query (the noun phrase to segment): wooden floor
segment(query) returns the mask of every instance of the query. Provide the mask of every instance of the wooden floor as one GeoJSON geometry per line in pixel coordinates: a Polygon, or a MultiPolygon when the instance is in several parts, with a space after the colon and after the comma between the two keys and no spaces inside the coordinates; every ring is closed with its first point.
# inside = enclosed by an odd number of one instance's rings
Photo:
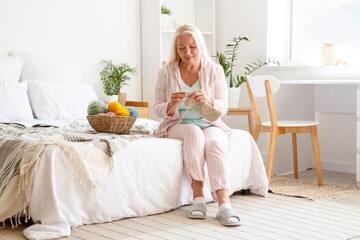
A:
{"type": "MultiPolygon", "coordinates": [[[[242,225],[238,227],[223,227],[215,217],[217,212],[217,205],[213,203],[207,204],[208,213],[209,217],[205,220],[193,220],[186,217],[187,206],[162,214],[144,217],[126,219],[109,223],[88,225],[73,229],[72,236],[64,239],[68,240],[72,239],[77,240],[140,239],[217,239],[221,240],[236,239],[307,239],[343,239],[360,240],[360,192],[343,195],[334,199],[327,199],[313,201],[304,199],[270,194],[266,199],[255,195],[245,196],[236,194],[231,197],[232,204],[241,217],[242,225]]],[[[355,175],[323,170],[323,177],[324,183],[355,184],[355,175]]],[[[20,232],[28,225],[23,225],[15,229],[8,226],[0,232],[0,240],[17,239],[25,239],[20,232]]],[[[299,178],[306,179],[316,179],[316,174],[314,170],[299,172],[299,178]]]]}

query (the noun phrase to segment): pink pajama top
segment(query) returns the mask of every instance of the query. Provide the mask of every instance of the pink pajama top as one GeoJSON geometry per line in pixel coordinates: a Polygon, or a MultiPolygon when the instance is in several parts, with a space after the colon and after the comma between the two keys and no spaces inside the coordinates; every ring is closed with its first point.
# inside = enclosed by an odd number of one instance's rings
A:
{"type": "MultiPolygon", "coordinates": [[[[157,117],[163,119],[157,130],[166,133],[168,128],[173,125],[179,123],[180,120],[179,115],[179,109],[177,106],[173,116],[169,116],[166,114],[167,106],[171,99],[171,94],[174,92],[178,92],[182,91],[181,83],[182,81],[177,61],[176,61],[162,67],[159,71],[155,91],[155,101],[153,109],[157,117]]],[[[228,110],[228,88],[223,69],[221,66],[213,62],[207,61],[203,58],[201,60],[201,68],[198,74],[199,79],[202,91],[213,99],[214,107],[225,115],[228,110]]],[[[230,135],[231,130],[220,118],[211,124],[218,127],[230,135]]],[[[206,119],[202,118],[203,121],[210,122],[206,119]]]]}

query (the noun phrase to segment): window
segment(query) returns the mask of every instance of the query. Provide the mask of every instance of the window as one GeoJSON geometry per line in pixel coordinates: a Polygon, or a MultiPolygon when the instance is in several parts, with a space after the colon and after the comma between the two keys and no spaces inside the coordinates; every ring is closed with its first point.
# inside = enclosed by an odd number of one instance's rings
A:
{"type": "Polygon", "coordinates": [[[345,62],[351,65],[360,65],[360,0],[271,0],[269,4],[268,20],[269,24],[268,31],[268,56],[281,59],[282,63],[293,65],[322,65],[322,48],[325,43],[335,43],[335,62],[345,62]]]}
{"type": "Polygon", "coordinates": [[[335,61],[341,60],[353,65],[359,62],[360,50],[360,1],[356,0],[293,0],[293,7],[291,36],[291,47],[290,60],[296,60],[302,62],[316,65],[322,63],[322,46],[326,43],[335,43],[335,61]]]}

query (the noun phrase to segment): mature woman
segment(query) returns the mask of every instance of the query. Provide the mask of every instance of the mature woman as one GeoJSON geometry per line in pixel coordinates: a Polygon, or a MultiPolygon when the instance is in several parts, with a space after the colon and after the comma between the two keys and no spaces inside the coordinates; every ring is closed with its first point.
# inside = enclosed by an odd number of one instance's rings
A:
{"type": "Polygon", "coordinates": [[[227,84],[222,67],[214,63],[209,56],[201,31],[194,25],[186,24],[177,28],[172,45],[169,63],[160,69],[156,86],[154,112],[160,118],[164,119],[157,130],[164,132],[168,138],[179,139],[183,141],[183,155],[185,171],[193,191],[193,203],[186,215],[190,218],[206,218],[206,208],[203,190],[204,174],[204,164],[206,160],[213,199],[219,203],[219,209],[217,217],[224,225],[240,225],[240,218],[230,205],[229,192],[230,187],[228,170],[227,151],[231,130],[219,119],[211,123],[192,109],[185,106],[183,101],[187,97],[202,103],[206,103],[225,114],[228,109],[227,96],[227,84]]]}

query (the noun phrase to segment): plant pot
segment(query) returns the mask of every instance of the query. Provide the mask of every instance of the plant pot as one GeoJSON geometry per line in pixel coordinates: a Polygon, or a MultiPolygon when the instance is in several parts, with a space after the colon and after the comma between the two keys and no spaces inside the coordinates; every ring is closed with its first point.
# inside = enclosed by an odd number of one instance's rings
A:
{"type": "Polygon", "coordinates": [[[239,107],[239,103],[240,97],[241,87],[233,87],[228,89],[228,100],[229,108],[235,108],[239,107]]]}
{"type": "Polygon", "coordinates": [[[171,30],[173,29],[173,25],[171,20],[171,16],[166,14],[161,14],[161,25],[163,30],[171,30]]]}
{"type": "Polygon", "coordinates": [[[104,98],[104,102],[107,104],[111,103],[109,102],[114,102],[118,101],[118,95],[113,95],[109,96],[105,94],[104,98]]]}
{"type": "Polygon", "coordinates": [[[120,93],[119,92],[117,101],[123,106],[127,105],[126,104],[126,102],[127,94],[125,93],[120,93]]]}

